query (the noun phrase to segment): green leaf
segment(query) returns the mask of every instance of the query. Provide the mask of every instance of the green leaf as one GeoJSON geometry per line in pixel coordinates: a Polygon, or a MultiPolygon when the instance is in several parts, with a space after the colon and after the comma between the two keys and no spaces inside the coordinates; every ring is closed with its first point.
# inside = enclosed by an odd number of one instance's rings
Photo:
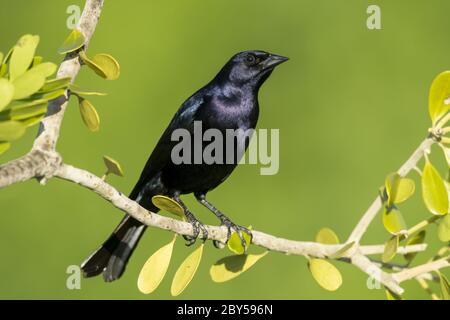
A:
{"type": "MultiPolygon", "coordinates": [[[[418,233],[408,238],[406,242],[406,246],[421,244],[424,242],[426,236],[426,232],[427,231],[423,230],[418,233]]],[[[412,252],[414,253],[409,253],[404,255],[405,259],[409,262],[410,262],[416,257],[417,253],[418,252],[412,252]]]]}
{"type": "Polygon", "coordinates": [[[428,209],[431,212],[436,215],[443,215],[448,213],[449,205],[449,201],[447,191],[444,182],[441,177],[439,173],[429,161],[426,161],[425,166],[423,170],[422,177],[422,193],[425,204],[428,209]]]}
{"type": "Polygon", "coordinates": [[[57,66],[56,64],[50,62],[46,62],[38,65],[29,70],[29,72],[33,72],[38,73],[42,75],[46,78],[51,76],[56,72],[58,67],[57,66]]]}
{"type": "Polygon", "coordinates": [[[112,158],[108,156],[104,156],[103,158],[105,165],[107,168],[107,174],[113,174],[122,177],[124,176],[124,173],[121,166],[119,162],[112,158]]]}
{"type": "Polygon", "coordinates": [[[10,81],[14,81],[21,76],[27,71],[31,64],[37,47],[39,43],[39,36],[26,35],[21,38],[13,49],[10,59],[9,67],[9,71],[10,81]]]}
{"type": "Polygon", "coordinates": [[[106,54],[96,54],[92,60],[93,63],[100,68],[106,77],[105,78],[105,79],[110,80],[115,80],[119,78],[120,74],[120,66],[116,59],[110,55],[106,54]]]}
{"type": "Polygon", "coordinates": [[[386,190],[388,197],[388,207],[390,207],[394,204],[399,204],[407,200],[414,194],[415,190],[415,184],[413,180],[405,178],[400,177],[399,173],[391,173],[386,179],[385,184],[386,190]]]}
{"type": "Polygon", "coordinates": [[[77,50],[84,46],[85,42],[86,42],[85,38],[83,34],[80,30],[76,29],[73,29],[62,45],[58,50],[59,55],[60,54],[66,54],[77,50]]]}
{"type": "Polygon", "coordinates": [[[155,291],[158,287],[162,281],[168,269],[172,255],[175,241],[176,241],[176,236],[174,236],[173,240],[168,244],[162,247],[151,256],[146,262],[140,272],[138,279],[138,288],[141,292],[145,294],[149,294],[155,291]]]}
{"type": "Polygon", "coordinates": [[[44,85],[45,81],[45,77],[41,74],[30,71],[28,71],[13,82],[15,89],[13,99],[16,100],[23,99],[30,96],[35,93],[44,85]]]}
{"type": "Polygon", "coordinates": [[[7,73],[7,70],[8,68],[6,64],[2,64],[4,65],[0,65],[0,78],[4,77],[7,73]]]}
{"type": "Polygon", "coordinates": [[[171,213],[180,217],[184,217],[184,211],[180,204],[172,199],[168,197],[160,195],[159,195],[152,197],[152,203],[158,208],[163,211],[165,211],[171,213]]]}
{"type": "Polygon", "coordinates": [[[328,228],[322,228],[318,233],[315,238],[316,242],[324,244],[328,244],[332,245],[335,244],[339,244],[340,242],[338,237],[334,231],[328,228]]]}
{"type": "Polygon", "coordinates": [[[71,77],[66,77],[62,78],[59,78],[46,81],[46,82],[43,87],[39,90],[39,93],[49,92],[62,89],[67,89],[72,80],[71,77]]]}
{"type": "Polygon", "coordinates": [[[441,241],[446,242],[450,241],[450,214],[448,214],[439,222],[438,229],[438,236],[441,241]]]}
{"type": "Polygon", "coordinates": [[[4,141],[7,142],[16,140],[20,138],[24,135],[26,128],[22,123],[15,121],[6,121],[4,122],[0,122],[0,141],[4,141]]]}
{"type": "Polygon", "coordinates": [[[7,105],[8,106],[12,99],[14,95],[14,91],[15,89],[13,84],[11,83],[6,79],[1,78],[0,81],[0,111],[4,109],[7,105]]]}
{"type": "Polygon", "coordinates": [[[21,101],[36,100],[41,100],[50,101],[58,98],[65,95],[66,94],[66,90],[64,89],[59,89],[59,90],[48,92],[40,92],[40,91],[35,94],[34,94],[27,99],[21,101]]]}
{"type": "Polygon", "coordinates": [[[335,253],[329,256],[330,259],[339,259],[343,257],[355,244],[354,240],[353,242],[348,243],[340,249],[335,253]]]}
{"type": "Polygon", "coordinates": [[[88,100],[82,99],[81,98],[79,105],[81,115],[84,122],[88,129],[92,132],[98,132],[100,129],[100,119],[96,109],[95,108],[88,100]]]}
{"type": "Polygon", "coordinates": [[[213,265],[210,269],[210,275],[213,281],[218,283],[222,283],[233,279],[237,277],[248,270],[258,262],[262,258],[267,255],[268,252],[265,252],[259,255],[235,255],[226,257],[221,259],[213,265]]]}
{"type": "Polygon", "coordinates": [[[4,154],[4,153],[10,149],[11,145],[11,143],[5,142],[0,142],[0,155],[4,154]]]}
{"type": "Polygon", "coordinates": [[[383,224],[386,230],[390,233],[394,235],[403,234],[407,232],[407,227],[405,221],[401,212],[394,208],[390,209],[392,210],[385,209],[382,216],[383,224]]]}
{"type": "Polygon", "coordinates": [[[450,285],[448,280],[446,277],[446,276],[439,272],[437,272],[439,276],[440,281],[440,285],[442,297],[443,300],[450,300],[450,285]]]}
{"type": "Polygon", "coordinates": [[[32,63],[30,67],[30,68],[37,67],[35,66],[39,65],[43,63],[43,57],[39,56],[35,56],[32,61],[32,63]]]}
{"type": "Polygon", "coordinates": [[[429,111],[431,119],[434,124],[443,116],[449,111],[450,105],[445,105],[445,100],[449,97],[450,93],[450,71],[445,71],[437,76],[434,80],[431,87],[430,91],[429,100],[429,111]]]}
{"type": "Polygon", "coordinates": [[[201,261],[204,247],[204,244],[202,244],[185,259],[178,269],[173,279],[171,289],[171,296],[177,296],[181,294],[189,284],[192,280],[196,272],[201,261]]]}
{"type": "Polygon", "coordinates": [[[398,250],[399,242],[399,236],[396,236],[392,237],[386,242],[384,250],[382,257],[382,261],[385,263],[389,262],[395,257],[398,250]]]}
{"type": "MultiPolygon", "coordinates": [[[[237,254],[241,255],[245,253],[245,251],[238,233],[237,232],[233,232],[229,239],[227,243],[229,250],[236,254],[237,254]]],[[[250,246],[251,242],[251,235],[244,231],[242,231],[242,233],[246,246],[247,250],[250,246]]]]}
{"type": "Polygon", "coordinates": [[[342,284],[342,277],[338,269],[334,265],[327,261],[322,259],[311,259],[308,264],[308,265],[313,277],[321,287],[329,291],[336,291],[342,284]]]}
{"type": "Polygon", "coordinates": [[[28,118],[20,121],[21,123],[27,127],[27,128],[35,125],[40,123],[45,116],[45,114],[41,114],[34,117],[28,118]]]}
{"type": "Polygon", "coordinates": [[[80,96],[105,96],[108,94],[90,90],[86,90],[81,88],[73,84],[69,86],[70,91],[80,96]]]}
{"type": "Polygon", "coordinates": [[[11,120],[23,120],[37,116],[42,115],[46,113],[48,104],[47,101],[38,100],[27,103],[16,105],[1,112],[0,113],[0,121],[11,120]]]}

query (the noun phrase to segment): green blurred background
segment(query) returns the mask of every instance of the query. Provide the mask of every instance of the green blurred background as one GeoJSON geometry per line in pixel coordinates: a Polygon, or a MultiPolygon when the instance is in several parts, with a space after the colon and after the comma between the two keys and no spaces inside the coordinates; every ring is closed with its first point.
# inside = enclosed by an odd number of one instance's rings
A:
{"type": "MultiPolygon", "coordinates": [[[[195,1],[154,0],[150,1],[108,1],[88,52],[113,54],[121,64],[123,76],[116,82],[105,82],[84,68],[75,82],[84,87],[106,91],[109,96],[91,99],[101,114],[102,130],[97,134],[90,134],[81,121],[76,103],[72,102],[66,115],[58,149],[67,162],[101,175],[104,170],[102,156],[106,154],[120,160],[126,172],[125,178],[111,177],[110,182],[125,193],[132,188],[149,154],[177,108],[188,96],[212,78],[230,56],[241,50],[261,49],[289,56],[292,60],[278,69],[264,86],[260,95],[261,113],[260,128],[280,128],[280,172],[274,176],[260,176],[258,166],[240,166],[230,179],[211,194],[210,199],[239,223],[276,235],[299,240],[313,240],[317,231],[324,226],[332,227],[344,241],[375,196],[386,175],[399,167],[425,136],[430,123],[427,111],[428,90],[432,80],[439,72],[449,69],[450,2],[446,0],[419,1],[309,0],[272,1],[260,0],[195,1]],[[382,10],[382,30],[370,31],[366,26],[368,4],[379,4],[382,10]]],[[[83,299],[98,298],[169,299],[171,279],[178,266],[191,250],[179,240],[168,276],[154,295],[140,295],[136,285],[139,270],[150,255],[173,237],[169,233],[152,229],[146,233],[123,278],[113,284],[105,284],[101,278],[82,280],[82,290],[68,290],[66,268],[80,263],[107,237],[122,217],[122,213],[91,192],[70,183],[53,179],[45,188],[33,181],[0,190],[0,234],[2,258],[0,265],[0,298],[42,298],[83,299]]],[[[204,259],[193,282],[180,298],[237,299],[385,299],[384,290],[369,290],[366,285],[367,276],[347,264],[337,264],[344,277],[343,287],[334,293],[326,292],[317,285],[310,275],[304,258],[271,253],[242,277],[224,284],[215,284],[209,278],[209,266],[229,252],[217,250],[208,244],[204,259]]],[[[72,4],[83,6],[83,1],[52,1],[0,0],[0,50],[5,52],[25,33],[40,34],[41,42],[38,52],[50,61],[61,61],[56,51],[68,33],[66,8],[72,4]]],[[[417,193],[414,199],[401,207],[409,225],[429,216],[417,193]]],[[[0,161],[5,162],[28,151],[36,132],[30,129],[26,137],[16,144],[0,161]]],[[[381,244],[389,237],[377,219],[362,241],[367,244],[381,244]]],[[[206,224],[218,222],[188,196],[186,201],[206,224]]],[[[405,284],[408,299],[429,298],[415,283],[405,284]]],[[[434,249],[440,244],[434,232],[428,239],[434,249]]],[[[441,161],[442,156],[437,148],[435,158],[441,161]]]]}

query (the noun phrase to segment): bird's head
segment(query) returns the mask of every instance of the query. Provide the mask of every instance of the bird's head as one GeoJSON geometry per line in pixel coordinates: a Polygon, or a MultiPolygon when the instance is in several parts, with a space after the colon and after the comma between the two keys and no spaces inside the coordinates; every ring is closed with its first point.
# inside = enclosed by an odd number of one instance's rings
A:
{"type": "Polygon", "coordinates": [[[288,58],[278,55],[258,50],[248,51],[241,52],[232,57],[219,74],[219,76],[224,80],[229,81],[237,85],[253,84],[256,87],[261,86],[275,68],[277,66],[289,60],[288,58]]]}

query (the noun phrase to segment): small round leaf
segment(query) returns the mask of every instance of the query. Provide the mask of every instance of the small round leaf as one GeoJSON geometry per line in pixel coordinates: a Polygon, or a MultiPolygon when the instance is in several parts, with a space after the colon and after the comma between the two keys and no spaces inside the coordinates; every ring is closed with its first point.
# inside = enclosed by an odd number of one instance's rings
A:
{"type": "Polygon", "coordinates": [[[7,105],[8,106],[12,99],[14,95],[14,91],[15,89],[13,84],[11,83],[6,79],[1,78],[0,81],[0,111],[4,109],[7,105]]]}
{"type": "Polygon", "coordinates": [[[102,74],[104,74],[104,78],[108,80],[115,80],[119,78],[120,74],[120,66],[116,59],[110,55],[106,54],[96,54],[92,60],[92,61],[96,66],[102,70],[102,74]]]}
{"type": "Polygon", "coordinates": [[[160,195],[159,195],[152,197],[152,203],[158,208],[163,211],[165,211],[171,213],[180,217],[184,217],[184,211],[180,204],[175,201],[169,197],[160,195]]]}
{"type": "Polygon", "coordinates": [[[433,82],[430,90],[429,101],[429,111],[433,124],[434,124],[443,116],[449,111],[450,105],[445,104],[445,99],[447,99],[450,94],[450,71],[445,71],[440,74],[435,78],[433,82]]]}
{"type": "Polygon", "coordinates": [[[77,50],[84,46],[86,40],[83,34],[80,30],[76,29],[73,29],[62,45],[58,50],[59,55],[60,54],[66,54],[77,50]]]}
{"type": "MultiPolygon", "coordinates": [[[[245,251],[238,233],[237,232],[233,232],[229,239],[227,244],[229,249],[234,253],[237,254],[241,255],[245,253],[245,251]]],[[[247,232],[243,231],[242,230],[242,235],[246,244],[247,251],[251,243],[251,237],[247,232]]]]}
{"type": "Polygon", "coordinates": [[[322,228],[318,233],[315,238],[316,242],[324,244],[328,244],[332,245],[335,244],[339,244],[340,242],[338,237],[334,231],[328,228],[322,228]]]}
{"type": "Polygon", "coordinates": [[[394,204],[400,204],[408,199],[414,194],[415,190],[415,184],[413,180],[406,178],[402,178],[398,173],[394,173],[389,175],[386,179],[385,185],[388,198],[388,207],[390,207],[394,204]]]}
{"type": "Polygon", "coordinates": [[[173,250],[176,237],[168,244],[162,247],[151,256],[146,262],[140,272],[138,279],[138,288],[141,292],[145,294],[149,294],[153,292],[159,286],[165,275],[168,269],[172,255],[173,250]]]}
{"type": "Polygon", "coordinates": [[[383,224],[386,230],[390,233],[394,235],[403,234],[407,232],[407,228],[406,223],[401,212],[394,208],[390,210],[385,209],[382,216],[383,224]]]}
{"type": "Polygon", "coordinates": [[[20,138],[25,134],[26,128],[22,123],[15,121],[6,121],[4,122],[0,122],[0,141],[4,141],[7,142],[16,140],[20,138]]]}
{"type": "Polygon", "coordinates": [[[204,247],[204,244],[202,244],[184,260],[178,269],[173,279],[171,289],[171,295],[176,296],[180,295],[186,288],[192,280],[196,272],[201,261],[204,247]]]}
{"type": "Polygon", "coordinates": [[[210,269],[210,275],[213,281],[219,283],[225,282],[233,279],[245,272],[258,262],[262,258],[267,255],[268,252],[265,252],[259,255],[235,255],[226,257],[220,260],[213,265],[210,269]]]}
{"type": "Polygon", "coordinates": [[[429,211],[436,215],[443,215],[448,213],[449,205],[448,193],[447,192],[446,187],[439,173],[431,163],[427,161],[423,170],[422,177],[422,194],[425,204],[429,211]]]}
{"type": "Polygon", "coordinates": [[[14,48],[11,54],[9,66],[9,73],[10,81],[14,81],[25,73],[28,69],[32,63],[35,52],[37,47],[39,43],[39,36],[25,35],[20,38],[18,42],[14,48]]]}
{"type": "MultiPolygon", "coordinates": [[[[423,230],[418,233],[408,238],[406,242],[406,246],[421,244],[424,242],[426,236],[426,232],[427,231],[423,230]]],[[[409,262],[410,262],[414,259],[417,254],[417,252],[412,252],[414,253],[409,253],[404,255],[405,259],[409,262]]]]}
{"type": "Polygon", "coordinates": [[[382,257],[382,262],[386,263],[390,262],[395,256],[397,254],[399,243],[399,236],[396,236],[392,237],[386,242],[384,250],[382,257]]]}
{"type": "Polygon", "coordinates": [[[336,291],[342,284],[342,277],[338,269],[334,265],[329,262],[325,260],[319,259],[311,259],[308,264],[310,270],[314,278],[321,287],[329,291],[336,291]]]}
{"type": "Polygon", "coordinates": [[[103,158],[105,165],[107,168],[108,173],[116,175],[122,177],[124,176],[124,173],[121,166],[119,162],[112,158],[108,156],[104,156],[103,158]]]}
{"type": "Polygon", "coordinates": [[[82,99],[79,104],[80,110],[81,115],[84,122],[88,129],[92,132],[98,132],[100,129],[100,119],[98,114],[95,108],[88,100],[82,99]]]}

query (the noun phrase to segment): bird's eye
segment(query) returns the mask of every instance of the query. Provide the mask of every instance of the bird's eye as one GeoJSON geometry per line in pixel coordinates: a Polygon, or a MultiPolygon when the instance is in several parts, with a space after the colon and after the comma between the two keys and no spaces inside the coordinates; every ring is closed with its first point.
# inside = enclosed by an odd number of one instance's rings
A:
{"type": "Polygon", "coordinates": [[[257,58],[254,55],[250,54],[246,56],[245,60],[248,65],[252,65],[256,63],[257,62],[257,58]]]}

